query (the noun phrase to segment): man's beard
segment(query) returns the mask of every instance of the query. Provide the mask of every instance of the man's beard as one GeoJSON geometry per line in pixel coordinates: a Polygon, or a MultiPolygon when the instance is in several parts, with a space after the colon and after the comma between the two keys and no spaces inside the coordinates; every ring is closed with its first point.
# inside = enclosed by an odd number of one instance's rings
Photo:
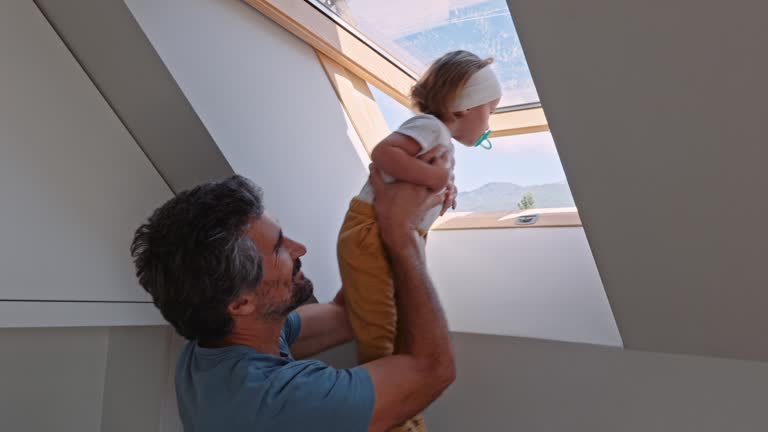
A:
{"type": "Polygon", "coordinates": [[[288,313],[296,309],[300,306],[308,301],[313,295],[313,285],[310,279],[305,277],[302,272],[302,274],[299,280],[295,279],[300,270],[302,265],[300,259],[297,258],[294,262],[294,265],[292,275],[292,295],[289,307],[288,313]]]}
{"type": "Polygon", "coordinates": [[[280,288],[281,290],[286,288],[290,290],[290,297],[285,303],[269,303],[263,311],[264,315],[276,319],[284,319],[289,313],[293,311],[313,297],[313,286],[312,281],[302,275],[297,280],[297,276],[301,268],[301,261],[297,258],[294,262],[292,273],[292,278],[288,287],[280,288]]]}

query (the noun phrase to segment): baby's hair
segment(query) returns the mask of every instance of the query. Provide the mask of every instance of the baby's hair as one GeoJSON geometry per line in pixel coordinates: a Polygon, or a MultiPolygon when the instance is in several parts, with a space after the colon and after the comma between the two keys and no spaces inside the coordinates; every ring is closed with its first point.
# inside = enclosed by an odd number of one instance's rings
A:
{"type": "Polygon", "coordinates": [[[430,114],[444,121],[452,118],[451,106],[468,79],[476,72],[493,63],[493,58],[482,59],[468,51],[459,50],[445,54],[434,62],[415,85],[411,88],[411,99],[413,108],[424,114],[430,114]]]}

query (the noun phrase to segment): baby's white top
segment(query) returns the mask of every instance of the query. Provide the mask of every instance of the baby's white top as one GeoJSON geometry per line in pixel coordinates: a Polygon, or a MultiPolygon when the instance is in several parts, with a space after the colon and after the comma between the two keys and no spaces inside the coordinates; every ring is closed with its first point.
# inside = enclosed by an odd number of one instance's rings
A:
{"type": "MultiPolygon", "coordinates": [[[[425,114],[415,116],[403,123],[396,132],[412,138],[421,146],[421,150],[416,156],[421,155],[441,144],[453,147],[450,130],[446,127],[444,123],[434,116],[425,114]]],[[[428,211],[419,227],[424,231],[428,231],[439,215],[442,205],[440,205],[428,211]]],[[[357,198],[368,203],[373,203],[374,191],[369,182],[366,183],[357,198]]],[[[385,173],[382,172],[384,180],[391,183],[395,180],[385,173]]]]}

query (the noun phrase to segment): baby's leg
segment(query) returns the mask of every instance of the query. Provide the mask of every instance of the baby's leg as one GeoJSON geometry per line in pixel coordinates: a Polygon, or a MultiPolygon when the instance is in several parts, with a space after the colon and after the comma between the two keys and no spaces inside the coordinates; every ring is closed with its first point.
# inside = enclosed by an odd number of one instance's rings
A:
{"type": "MultiPolygon", "coordinates": [[[[379,228],[376,223],[373,206],[353,199],[341,230],[338,243],[338,257],[348,315],[356,337],[359,363],[364,363],[393,354],[395,350],[395,345],[402,346],[402,337],[398,337],[397,314],[391,270],[380,236],[379,228]]],[[[419,415],[390,430],[394,432],[427,432],[423,416],[419,415]]]]}
{"type": "Polygon", "coordinates": [[[371,204],[353,200],[341,230],[338,243],[338,258],[344,293],[349,318],[356,337],[358,353],[358,359],[361,364],[393,354],[397,323],[397,316],[391,272],[385,251],[381,242],[379,230],[371,204]]]}

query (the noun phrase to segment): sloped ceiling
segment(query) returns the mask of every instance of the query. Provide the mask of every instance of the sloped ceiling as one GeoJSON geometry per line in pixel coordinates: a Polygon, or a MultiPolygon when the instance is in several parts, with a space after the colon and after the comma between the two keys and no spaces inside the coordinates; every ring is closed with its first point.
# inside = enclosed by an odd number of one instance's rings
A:
{"type": "Polygon", "coordinates": [[[518,31],[589,239],[610,302],[626,348],[768,361],[768,149],[765,124],[768,117],[768,58],[765,54],[768,38],[763,19],[768,15],[768,4],[743,0],[725,3],[706,0],[655,0],[640,2],[619,2],[612,0],[508,0],[518,31]]]}
{"type": "Polygon", "coordinates": [[[122,0],[75,0],[66,2],[36,0],[37,5],[69,49],[172,190],[178,192],[203,182],[223,178],[233,174],[232,169],[126,5],[122,0]]]}

